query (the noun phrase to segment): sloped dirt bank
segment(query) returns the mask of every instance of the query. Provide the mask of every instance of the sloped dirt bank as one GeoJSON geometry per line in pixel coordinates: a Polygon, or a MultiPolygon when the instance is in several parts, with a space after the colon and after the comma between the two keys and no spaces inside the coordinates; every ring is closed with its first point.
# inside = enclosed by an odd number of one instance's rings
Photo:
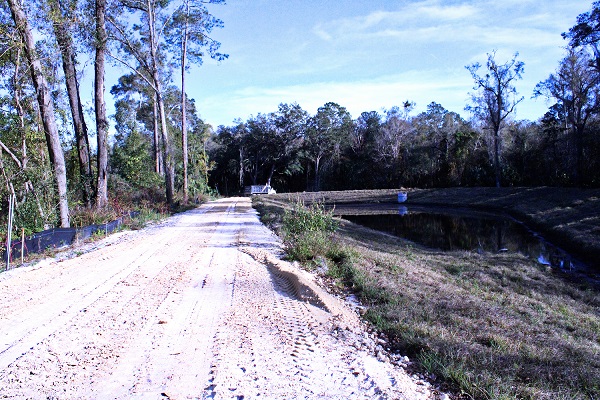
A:
{"type": "Polygon", "coordinates": [[[367,332],[354,313],[341,302],[320,289],[309,275],[278,259],[281,249],[279,240],[259,222],[247,198],[235,198],[212,202],[147,229],[110,237],[80,257],[49,259],[28,267],[15,269],[0,275],[0,398],[68,398],[72,399],[175,398],[387,398],[428,399],[440,396],[426,381],[409,377],[397,363],[378,360],[375,355],[376,338],[367,332]]]}

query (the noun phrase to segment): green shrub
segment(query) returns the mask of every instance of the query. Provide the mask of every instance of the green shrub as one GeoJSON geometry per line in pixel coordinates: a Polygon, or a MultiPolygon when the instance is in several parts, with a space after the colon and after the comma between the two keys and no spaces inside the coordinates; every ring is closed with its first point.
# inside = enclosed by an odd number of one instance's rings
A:
{"type": "Polygon", "coordinates": [[[158,212],[158,211],[151,209],[140,209],[139,214],[129,220],[127,226],[131,229],[135,230],[140,229],[146,226],[149,222],[156,221],[160,220],[168,216],[167,214],[158,212]]]}
{"type": "Polygon", "coordinates": [[[315,232],[332,233],[336,231],[338,227],[338,223],[334,220],[332,211],[326,211],[323,205],[314,203],[307,208],[303,203],[299,202],[294,204],[292,210],[286,210],[283,216],[282,233],[287,237],[296,237],[307,232],[315,232]]]}
{"type": "Polygon", "coordinates": [[[282,221],[281,231],[284,243],[288,250],[288,256],[292,259],[303,262],[315,259],[317,257],[327,255],[334,245],[332,238],[334,233],[338,226],[337,222],[333,219],[333,213],[324,209],[323,205],[314,204],[309,207],[304,206],[302,203],[296,203],[291,210],[286,210],[283,216],[282,221]]]}
{"type": "Polygon", "coordinates": [[[288,248],[288,256],[292,259],[303,262],[312,260],[325,253],[326,253],[330,244],[330,235],[320,231],[311,231],[295,237],[291,240],[286,240],[285,242],[288,248]]]}

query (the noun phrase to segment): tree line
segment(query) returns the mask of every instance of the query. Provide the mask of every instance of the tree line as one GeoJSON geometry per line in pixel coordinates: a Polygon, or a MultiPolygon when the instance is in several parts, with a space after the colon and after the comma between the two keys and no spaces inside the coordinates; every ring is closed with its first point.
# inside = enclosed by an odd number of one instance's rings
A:
{"type": "Polygon", "coordinates": [[[517,92],[516,83],[522,78],[524,63],[518,60],[518,53],[504,63],[498,61],[495,52],[489,53],[485,66],[478,63],[466,66],[473,79],[474,84],[471,101],[465,108],[471,116],[468,120],[434,102],[428,105],[425,112],[413,115],[414,103],[408,100],[387,110],[364,112],[354,120],[344,106],[332,102],[326,103],[311,116],[297,104],[280,104],[276,111],[236,121],[233,126],[220,126],[208,141],[209,157],[213,164],[209,182],[223,194],[240,193],[245,185],[269,183],[279,191],[308,191],[408,187],[487,186],[539,185],[599,187],[600,180],[600,2],[593,2],[592,10],[579,16],[576,25],[562,35],[569,43],[555,73],[537,84],[531,96],[548,98],[553,105],[538,121],[520,121],[514,119],[514,111],[524,97],[517,92]]]}
{"type": "Polygon", "coordinates": [[[515,89],[524,67],[517,54],[504,63],[491,51],[485,63],[466,66],[474,81],[468,120],[434,102],[416,116],[411,100],[383,111],[368,111],[353,119],[343,106],[329,101],[311,115],[296,104],[281,104],[277,110],[213,129],[200,118],[193,99],[186,97],[186,73],[192,64],[201,64],[205,57],[223,61],[228,56],[219,52],[220,43],[211,38],[211,32],[224,24],[209,12],[208,4],[221,4],[222,0],[7,0],[0,4],[0,161],[2,218],[6,217],[8,193],[16,196],[17,225],[33,231],[49,226],[69,226],[78,210],[100,210],[112,205],[125,192],[149,196],[172,205],[214,190],[227,195],[240,193],[245,185],[270,183],[280,191],[375,188],[407,186],[432,187],[486,185],[563,185],[598,186],[600,180],[598,164],[599,138],[600,2],[594,2],[590,11],[579,16],[576,25],[564,34],[568,47],[554,74],[538,84],[533,95],[551,99],[553,104],[539,121],[515,121],[514,112],[522,98],[515,89]],[[115,138],[109,142],[105,94],[105,63],[121,65],[127,71],[110,90],[115,100],[115,138]],[[79,83],[85,73],[94,75],[93,104],[82,103],[79,83]]]}
{"type": "Polygon", "coordinates": [[[582,162],[576,162],[572,135],[564,121],[551,112],[538,121],[506,121],[497,136],[480,121],[468,120],[436,103],[429,104],[426,111],[412,116],[413,103],[406,101],[402,107],[395,106],[389,110],[364,112],[354,121],[342,105],[327,102],[312,117],[297,104],[281,104],[276,112],[255,116],[229,127],[222,126],[210,137],[207,146],[212,166],[208,183],[224,195],[239,194],[246,185],[270,183],[276,189],[283,192],[414,187],[488,186],[536,186],[540,185],[561,186],[598,186],[600,182],[600,167],[598,157],[600,149],[599,120],[595,118],[589,122],[584,134],[582,162]]]}
{"type": "Polygon", "coordinates": [[[9,194],[16,197],[17,226],[26,226],[28,231],[40,230],[46,226],[70,227],[75,208],[102,210],[108,206],[109,198],[109,177],[123,178],[135,187],[144,183],[161,181],[167,204],[174,204],[177,189],[181,188],[183,203],[206,181],[206,168],[195,174],[189,160],[199,158],[188,154],[188,149],[199,147],[187,137],[206,128],[197,116],[195,108],[185,92],[186,73],[192,64],[201,64],[204,56],[222,60],[228,56],[219,52],[220,43],[209,37],[212,30],[223,26],[223,22],[210,13],[207,4],[223,4],[225,0],[27,0],[8,0],[0,4],[0,125],[0,158],[2,217],[6,216],[5,200],[9,194]],[[107,61],[129,71],[111,91],[117,96],[116,113],[117,134],[113,146],[108,142],[109,117],[106,111],[105,69],[107,61]],[[83,105],[79,81],[86,72],[94,75],[93,105],[83,105]],[[181,184],[177,186],[176,171],[181,172],[181,184]],[[93,127],[85,122],[92,119],[93,127]]]}

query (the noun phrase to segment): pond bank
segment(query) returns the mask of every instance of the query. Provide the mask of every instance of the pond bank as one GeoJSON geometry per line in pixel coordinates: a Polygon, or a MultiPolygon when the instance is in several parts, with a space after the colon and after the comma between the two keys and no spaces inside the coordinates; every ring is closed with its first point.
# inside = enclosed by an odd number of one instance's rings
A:
{"type": "Polygon", "coordinates": [[[362,203],[397,203],[397,195],[400,190],[408,193],[406,204],[434,206],[442,208],[466,207],[481,211],[495,211],[505,213],[518,220],[594,268],[600,270],[600,189],[558,188],[548,187],[526,188],[500,188],[478,187],[474,188],[407,189],[339,191],[309,193],[280,194],[269,196],[274,200],[294,200],[299,199],[307,203],[315,201],[328,205],[362,203]]]}
{"type": "Polygon", "coordinates": [[[531,260],[535,260],[538,264],[550,266],[554,272],[565,274],[574,279],[586,279],[600,290],[600,270],[593,269],[527,227],[505,214],[475,211],[470,209],[443,208],[418,205],[372,204],[365,207],[338,205],[335,209],[336,214],[347,220],[360,225],[396,236],[427,247],[444,251],[469,251],[483,254],[504,252],[521,254],[531,260]]]}

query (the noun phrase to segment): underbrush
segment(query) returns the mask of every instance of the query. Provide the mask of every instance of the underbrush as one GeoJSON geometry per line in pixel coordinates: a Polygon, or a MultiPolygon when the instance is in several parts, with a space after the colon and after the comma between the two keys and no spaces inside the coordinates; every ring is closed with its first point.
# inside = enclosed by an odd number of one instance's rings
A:
{"type": "Polygon", "coordinates": [[[323,273],[335,281],[336,286],[355,292],[367,308],[364,317],[390,339],[390,348],[411,357],[419,368],[431,374],[461,397],[477,399],[600,399],[600,295],[596,289],[568,281],[523,256],[506,254],[484,255],[467,252],[444,253],[421,248],[392,237],[340,221],[334,230],[312,228],[302,234],[300,227],[315,227],[316,221],[332,218],[321,205],[311,210],[296,202],[286,206],[287,210],[261,199],[254,206],[276,228],[286,244],[289,257],[303,262],[306,267],[323,273]]]}
{"type": "Polygon", "coordinates": [[[168,217],[168,214],[161,213],[155,210],[151,209],[142,209],[133,217],[125,222],[124,227],[133,230],[137,230],[141,229],[147,225],[148,223],[158,221],[168,217]]]}
{"type": "Polygon", "coordinates": [[[101,224],[113,221],[133,211],[135,216],[124,220],[124,228],[139,229],[149,222],[163,219],[171,214],[187,211],[209,200],[209,195],[201,194],[195,196],[189,204],[184,204],[177,199],[171,207],[167,205],[161,181],[150,180],[144,185],[134,185],[118,176],[111,175],[109,181],[109,190],[110,196],[109,203],[101,209],[90,208],[75,204],[71,206],[71,226],[80,227],[97,224],[101,224]]]}
{"type": "MultiPolygon", "coordinates": [[[[142,218],[148,219],[152,215],[161,218],[169,214],[170,211],[165,203],[165,198],[162,190],[159,184],[133,185],[119,176],[114,175],[110,175],[108,185],[110,197],[107,205],[100,209],[93,207],[87,207],[77,203],[70,205],[71,212],[70,221],[72,227],[82,227],[91,225],[108,223],[122,217],[130,212],[136,212],[143,216],[142,218]]],[[[131,222],[135,225],[140,223],[140,217],[125,220],[125,224],[131,222]]]]}
{"type": "MultiPolygon", "coordinates": [[[[94,225],[106,224],[121,219],[121,225],[115,230],[120,231],[128,229],[136,230],[144,227],[149,223],[161,220],[175,213],[183,212],[194,208],[208,200],[210,195],[201,194],[194,196],[191,203],[186,205],[177,200],[170,208],[165,201],[164,190],[161,186],[162,182],[153,179],[141,184],[135,185],[116,175],[109,175],[109,192],[110,196],[108,204],[100,209],[84,206],[79,200],[73,200],[69,206],[70,210],[70,224],[72,228],[82,228],[94,225]]],[[[21,214],[17,213],[12,237],[13,241],[21,239],[22,227],[25,237],[48,228],[48,226],[41,225],[33,229],[29,226],[23,225],[20,215],[28,210],[24,205],[20,205],[18,210],[21,214]]],[[[42,253],[31,253],[23,259],[23,263],[31,262],[42,257],[49,257],[57,251],[50,247],[42,253]]],[[[6,247],[6,226],[0,228],[0,254],[4,254],[6,247]]],[[[93,241],[106,237],[107,233],[103,230],[98,230],[85,241],[93,241]]],[[[4,264],[0,264],[0,272],[4,271],[4,264]]],[[[34,210],[30,213],[34,214],[38,210],[34,210]]]]}
{"type": "Polygon", "coordinates": [[[281,228],[282,237],[290,258],[296,260],[303,262],[314,260],[318,257],[324,257],[329,253],[334,245],[332,241],[333,234],[337,228],[337,224],[333,217],[332,213],[325,210],[324,207],[316,203],[307,207],[303,204],[299,202],[293,205],[292,209],[284,211],[281,228]]]}

